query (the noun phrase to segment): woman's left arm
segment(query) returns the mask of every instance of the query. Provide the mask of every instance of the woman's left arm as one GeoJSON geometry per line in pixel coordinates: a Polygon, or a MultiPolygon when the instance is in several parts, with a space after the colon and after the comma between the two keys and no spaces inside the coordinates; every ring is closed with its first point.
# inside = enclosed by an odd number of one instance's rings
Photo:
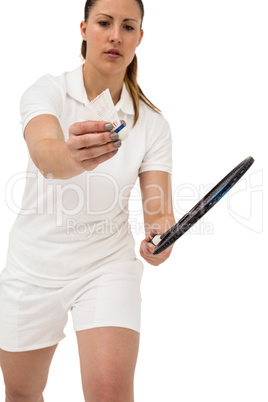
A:
{"type": "Polygon", "coordinates": [[[162,234],[172,226],[175,224],[172,201],[172,195],[171,174],[161,171],[148,171],[140,174],[140,184],[142,197],[144,222],[146,237],[141,243],[140,250],[140,254],[146,261],[152,265],[157,266],[164,262],[171,254],[172,247],[170,247],[158,255],[153,255],[153,250],[155,246],[149,242],[153,236],[162,234]]]}

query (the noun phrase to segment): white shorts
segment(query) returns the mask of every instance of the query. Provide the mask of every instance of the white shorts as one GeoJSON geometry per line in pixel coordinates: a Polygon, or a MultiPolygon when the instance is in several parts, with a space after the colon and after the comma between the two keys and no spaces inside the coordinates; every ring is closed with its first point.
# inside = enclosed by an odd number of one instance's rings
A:
{"type": "Polygon", "coordinates": [[[74,331],[78,331],[92,328],[109,326],[124,327],[140,332],[140,317],[141,303],[140,286],[143,270],[143,264],[138,260],[131,260],[108,265],[94,270],[86,275],[60,288],[48,288],[32,285],[13,276],[6,267],[0,276],[0,348],[7,351],[15,352],[40,349],[57,344],[65,337],[64,330],[68,317],[68,312],[71,311],[74,331]]]}

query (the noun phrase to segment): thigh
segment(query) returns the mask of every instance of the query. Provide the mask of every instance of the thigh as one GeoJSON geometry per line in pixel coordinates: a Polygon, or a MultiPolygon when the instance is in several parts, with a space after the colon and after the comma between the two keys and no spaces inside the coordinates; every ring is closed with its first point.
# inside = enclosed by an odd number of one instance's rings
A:
{"type": "Polygon", "coordinates": [[[37,286],[33,285],[13,276],[8,270],[4,270],[0,277],[0,349],[11,352],[20,352],[38,350],[58,344],[65,336],[64,329],[69,315],[62,305],[60,297],[61,289],[49,288],[37,286]]]}
{"type": "MultiPolygon", "coordinates": [[[[75,289],[75,296],[71,297],[72,301],[71,309],[74,331],[80,331],[94,328],[109,327],[114,327],[127,328],[140,333],[141,309],[141,297],[140,286],[143,270],[143,266],[141,262],[137,260],[126,260],[106,265],[94,271],[96,277],[82,277],[75,283],[71,285],[69,291],[75,289]]],[[[68,293],[68,287],[66,287],[66,293],[68,293]]]]}
{"type": "Polygon", "coordinates": [[[86,401],[96,401],[101,400],[105,401],[130,402],[134,401],[133,394],[133,382],[139,346],[139,333],[130,329],[117,327],[105,327],[79,331],[77,332],[77,336],[80,359],[81,371],[83,388],[86,401]]]}
{"type": "Polygon", "coordinates": [[[8,352],[0,349],[0,363],[7,392],[12,395],[29,395],[29,397],[33,395],[41,395],[45,387],[47,380],[50,364],[53,356],[56,349],[57,345],[54,346],[38,350],[23,352],[8,352]]]}

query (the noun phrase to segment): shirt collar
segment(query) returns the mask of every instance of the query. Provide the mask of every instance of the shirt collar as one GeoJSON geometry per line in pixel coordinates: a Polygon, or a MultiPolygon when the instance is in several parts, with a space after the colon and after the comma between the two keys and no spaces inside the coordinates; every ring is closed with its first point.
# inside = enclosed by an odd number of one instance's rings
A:
{"type": "Polygon", "coordinates": [[[134,108],[132,99],[127,90],[125,83],[123,83],[123,86],[120,99],[118,103],[115,106],[116,111],[119,112],[120,110],[124,113],[131,115],[134,115],[134,108]]]}
{"type": "Polygon", "coordinates": [[[83,65],[80,65],[78,68],[70,72],[66,72],[66,90],[67,94],[76,100],[84,104],[88,103],[87,102],[87,95],[85,89],[83,77],[83,65]]]}
{"type": "MultiPolygon", "coordinates": [[[[81,103],[85,105],[88,101],[83,78],[83,65],[80,65],[78,68],[70,72],[66,73],[66,90],[69,96],[70,96],[81,103]]],[[[133,103],[131,97],[128,92],[124,82],[123,86],[120,99],[118,103],[115,106],[116,111],[119,112],[120,110],[124,113],[134,115],[134,110],[133,103]]]]}

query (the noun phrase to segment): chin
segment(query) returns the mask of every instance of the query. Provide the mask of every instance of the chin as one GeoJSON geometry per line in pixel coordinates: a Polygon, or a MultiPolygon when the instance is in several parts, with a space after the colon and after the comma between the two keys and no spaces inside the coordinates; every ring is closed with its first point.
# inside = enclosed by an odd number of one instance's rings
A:
{"type": "Polygon", "coordinates": [[[102,68],[101,71],[104,75],[125,75],[125,74],[127,67],[119,68],[118,67],[113,65],[110,65],[106,67],[108,68],[102,68]]]}

